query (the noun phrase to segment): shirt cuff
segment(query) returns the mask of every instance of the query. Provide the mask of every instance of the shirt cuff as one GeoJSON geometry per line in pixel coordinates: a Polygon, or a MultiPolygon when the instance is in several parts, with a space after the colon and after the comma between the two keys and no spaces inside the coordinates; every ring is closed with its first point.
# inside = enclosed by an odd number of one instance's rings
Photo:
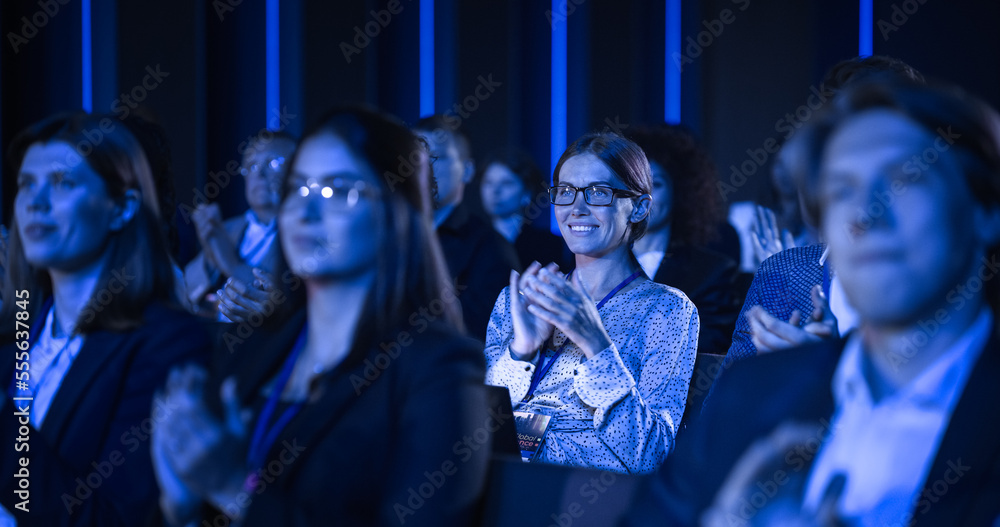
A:
{"type": "Polygon", "coordinates": [[[494,367],[498,370],[498,377],[506,379],[506,386],[509,390],[512,402],[519,401],[526,395],[531,379],[537,365],[541,353],[536,353],[532,361],[526,361],[515,359],[508,344],[504,346],[499,359],[494,367]]]}
{"type": "Polygon", "coordinates": [[[595,409],[594,420],[595,426],[599,426],[605,415],[616,403],[630,394],[636,386],[634,378],[622,361],[616,346],[613,344],[595,355],[578,366],[574,386],[576,391],[584,403],[595,409]]]}

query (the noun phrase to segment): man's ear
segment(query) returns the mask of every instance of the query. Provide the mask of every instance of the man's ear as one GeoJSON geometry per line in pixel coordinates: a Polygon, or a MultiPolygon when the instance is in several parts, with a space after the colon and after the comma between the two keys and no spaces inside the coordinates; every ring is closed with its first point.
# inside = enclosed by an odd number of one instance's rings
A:
{"type": "Polygon", "coordinates": [[[110,226],[113,231],[121,231],[137,214],[141,205],[142,199],[140,193],[134,189],[128,189],[119,204],[115,206],[115,217],[113,218],[110,226]]]}
{"type": "Polygon", "coordinates": [[[630,219],[631,223],[638,223],[648,216],[652,204],[652,200],[650,194],[643,194],[633,200],[634,206],[630,219]]]}

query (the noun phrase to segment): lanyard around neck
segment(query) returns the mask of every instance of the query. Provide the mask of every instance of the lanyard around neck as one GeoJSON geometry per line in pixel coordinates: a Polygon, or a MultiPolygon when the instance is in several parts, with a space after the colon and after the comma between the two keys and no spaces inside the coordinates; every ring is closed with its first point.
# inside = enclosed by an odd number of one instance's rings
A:
{"type": "Polygon", "coordinates": [[[268,428],[269,422],[276,409],[279,400],[290,378],[297,359],[304,347],[307,335],[308,323],[302,329],[272,388],[264,407],[256,423],[248,452],[247,462],[250,473],[246,482],[249,489],[253,489],[256,485],[256,476],[255,471],[263,466],[268,452],[280,433],[294,417],[302,407],[302,402],[297,402],[291,405],[279,416],[274,425],[268,428]]]}
{"type": "MultiPolygon", "coordinates": [[[[560,355],[570,343],[569,339],[556,351],[550,360],[546,362],[543,357],[539,357],[539,364],[532,376],[526,395],[522,399],[522,403],[530,401],[533,397],[534,393],[541,381],[551,368],[560,355]]],[[[643,274],[642,269],[635,272],[625,279],[609,292],[596,306],[598,310],[617,293],[643,274]]]]}

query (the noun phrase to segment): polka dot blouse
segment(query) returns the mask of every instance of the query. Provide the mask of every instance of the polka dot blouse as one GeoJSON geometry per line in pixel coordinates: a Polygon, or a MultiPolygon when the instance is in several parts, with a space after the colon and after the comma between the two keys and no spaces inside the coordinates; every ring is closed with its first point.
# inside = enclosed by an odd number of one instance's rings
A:
{"type": "MultiPolygon", "coordinates": [[[[486,341],[487,384],[508,387],[516,410],[547,414],[552,416],[542,449],[536,459],[542,462],[589,467],[623,473],[647,473],[655,471],[673,447],[677,427],[681,420],[696,356],[699,322],[695,306],[680,290],[642,278],[636,285],[613,296],[598,312],[614,344],[587,360],[579,346],[569,344],[543,379],[530,402],[520,404],[540,357],[531,362],[514,359],[508,347],[513,338],[509,288],[502,290],[491,314],[486,341]]],[[[551,344],[541,354],[547,362],[568,338],[556,328],[551,344]]]]}

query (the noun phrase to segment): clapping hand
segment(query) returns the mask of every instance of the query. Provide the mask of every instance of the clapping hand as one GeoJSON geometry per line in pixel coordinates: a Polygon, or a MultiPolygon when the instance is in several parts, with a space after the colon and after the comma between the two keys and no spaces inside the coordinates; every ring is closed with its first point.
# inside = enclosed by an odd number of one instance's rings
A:
{"type": "MultiPolygon", "coordinates": [[[[522,275],[511,270],[509,291],[511,306],[513,329],[513,339],[510,345],[511,352],[522,360],[531,360],[536,352],[551,336],[553,332],[553,326],[549,323],[533,314],[530,310],[532,306],[527,296],[529,277],[535,277],[543,267],[536,261],[529,265],[522,275]]],[[[545,269],[554,274],[559,273],[557,264],[551,263],[545,269]]]]}
{"type": "Polygon", "coordinates": [[[760,306],[753,306],[747,313],[752,340],[759,354],[792,347],[833,337],[838,335],[836,318],[830,309],[828,300],[823,293],[820,285],[815,285],[811,291],[814,310],[804,327],[799,327],[803,315],[797,310],[793,311],[787,323],[775,318],[760,306]]]}
{"type": "Polygon", "coordinates": [[[247,475],[246,460],[248,428],[251,418],[251,412],[241,408],[237,399],[234,380],[230,378],[223,383],[220,390],[225,416],[223,420],[219,420],[205,407],[203,398],[207,372],[199,366],[189,365],[173,369],[168,378],[165,391],[155,394],[153,407],[154,415],[166,408],[166,415],[156,422],[152,435],[152,458],[157,479],[161,489],[161,506],[168,518],[190,515],[190,509],[202,501],[210,502],[228,513],[234,508],[225,506],[235,503],[234,499],[242,489],[247,475]]]}
{"type": "Polygon", "coordinates": [[[273,277],[260,269],[254,268],[252,272],[255,278],[252,284],[247,284],[236,277],[230,277],[224,286],[217,293],[219,300],[218,306],[220,313],[226,316],[231,322],[238,323],[248,321],[254,312],[263,317],[269,315],[274,308],[271,296],[275,289],[273,277]]]}
{"type": "MultiPolygon", "coordinates": [[[[835,527],[843,524],[836,510],[844,491],[846,479],[841,475],[835,476],[828,485],[816,510],[808,510],[803,505],[810,468],[788,462],[789,455],[823,438],[821,428],[811,424],[784,421],[770,435],[759,439],[752,444],[735,464],[716,496],[713,505],[702,514],[700,526],[719,527],[731,525],[733,518],[749,520],[751,525],[780,525],[786,527],[835,527]],[[765,486],[773,488],[762,504],[755,498],[765,486]],[[745,517],[747,504],[753,500],[753,519],[745,517]]],[[[802,458],[795,456],[799,463],[802,458]]]]}
{"type": "Polygon", "coordinates": [[[197,234],[206,258],[212,265],[221,270],[227,275],[232,274],[226,270],[239,261],[238,251],[229,238],[221,217],[221,211],[216,203],[205,205],[200,205],[193,211],[191,216],[194,221],[197,234]]]}
{"type": "Polygon", "coordinates": [[[574,273],[572,281],[566,281],[563,274],[548,268],[543,268],[536,273],[525,277],[525,295],[530,302],[527,308],[528,312],[536,318],[560,330],[590,358],[611,345],[612,341],[604,327],[603,322],[593,300],[580,280],[579,273],[574,273]]]}
{"type": "Polygon", "coordinates": [[[757,266],[772,255],[796,246],[792,234],[786,229],[779,229],[774,212],[770,209],[757,205],[756,214],[751,233],[751,239],[757,266]]]}

